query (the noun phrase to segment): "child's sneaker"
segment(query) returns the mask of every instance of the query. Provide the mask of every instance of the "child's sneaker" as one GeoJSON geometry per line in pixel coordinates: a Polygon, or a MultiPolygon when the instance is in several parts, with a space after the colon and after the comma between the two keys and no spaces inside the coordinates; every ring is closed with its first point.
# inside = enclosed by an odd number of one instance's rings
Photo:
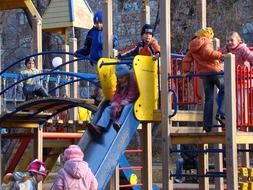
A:
{"type": "Polygon", "coordinates": [[[219,123],[223,126],[221,127],[225,127],[225,117],[217,114],[216,116],[216,120],[220,122],[219,123]]]}

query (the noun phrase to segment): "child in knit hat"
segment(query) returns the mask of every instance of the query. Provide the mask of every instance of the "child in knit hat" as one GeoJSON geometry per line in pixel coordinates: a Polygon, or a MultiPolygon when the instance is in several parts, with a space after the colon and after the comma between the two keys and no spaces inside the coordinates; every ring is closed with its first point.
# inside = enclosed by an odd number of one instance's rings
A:
{"type": "Polygon", "coordinates": [[[186,55],[183,59],[182,69],[183,75],[187,75],[190,71],[193,63],[196,64],[198,74],[207,74],[211,75],[202,77],[205,95],[204,113],[203,124],[204,128],[203,128],[206,132],[210,132],[213,125],[212,123],[213,117],[213,103],[214,99],[213,95],[215,85],[219,90],[219,95],[221,102],[218,106],[217,114],[216,115],[216,119],[225,127],[224,98],[224,76],[218,75],[214,75],[224,71],[220,61],[224,58],[221,52],[214,50],[213,44],[212,40],[214,36],[214,33],[211,27],[207,27],[199,30],[195,33],[195,37],[191,40],[188,46],[188,51],[186,55]]]}
{"type": "Polygon", "coordinates": [[[102,132],[108,128],[111,121],[115,122],[114,123],[114,128],[118,131],[123,121],[119,121],[121,120],[121,115],[124,115],[132,104],[139,96],[139,92],[134,74],[131,72],[128,66],[123,64],[120,64],[115,66],[116,67],[116,71],[117,81],[116,90],[113,96],[109,106],[104,109],[102,114],[98,121],[95,123],[88,123],[87,125],[89,130],[92,134],[93,136],[98,137],[102,134],[102,132]]]}
{"type": "Polygon", "coordinates": [[[135,45],[131,47],[121,51],[118,56],[118,58],[124,58],[133,56],[140,55],[152,56],[154,60],[157,60],[160,56],[160,46],[157,41],[154,37],[154,34],[152,26],[149,24],[144,24],[141,31],[141,36],[142,40],[138,43],[135,45]]]}
{"type": "Polygon", "coordinates": [[[53,185],[52,189],[55,190],[87,190],[97,190],[98,186],[98,185],[97,181],[90,168],[89,167],[87,162],[83,161],[84,155],[82,151],[78,145],[70,145],[64,152],[63,158],[64,162],[64,167],[58,171],[58,175],[56,180],[53,185]]]}

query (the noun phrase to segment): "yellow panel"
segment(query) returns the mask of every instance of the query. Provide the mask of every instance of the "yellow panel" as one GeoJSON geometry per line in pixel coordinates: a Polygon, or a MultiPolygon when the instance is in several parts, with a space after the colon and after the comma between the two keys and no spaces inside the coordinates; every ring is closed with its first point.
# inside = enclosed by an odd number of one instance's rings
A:
{"type": "Polygon", "coordinates": [[[248,168],[248,177],[253,177],[253,168],[248,168]]]}
{"type": "Polygon", "coordinates": [[[238,173],[239,175],[239,177],[248,177],[248,169],[246,168],[240,168],[238,173]]]}
{"type": "Polygon", "coordinates": [[[84,108],[80,107],[78,109],[78,116],[77,120],[80,121],[78,120],[83,121],[90,121],[91,115],[91,111],[88,110],[84,108]]]}
{"type": "Polygon", "coordinates": [[[240,182],[239,185],[239,190],[248,190],[248,183],[244,182],[240,182]]]}
{"type": "Polygon", "coordinates": [[[157,68],[158,70],[157,62],[154,62],[150,56],[142,56],[138,55],[140,56],[136,56],[133,62],[133,66],[138,85],[139,90],[140,92],[140,96],[136,102],[134,106],[135,114],[136,118],[141,121],[150,121],[154,120],[154,110],[156,110],[158,106],[158,77],[157,68]]]}
{"type": "Polygon", "coordinates": [[[108,65],[100,67],[100,66],[102,63],[106,63],[110,62],[115,63],[119,61],[116,59],[105,58],[101,58],[98,62],[97,66],[98,74],[101,86],[103,91],[104,97],[107,100],[111,100],[112,97],[116,89],[116,85],[117,81],[115,73],[115,65],[108,65]]]}

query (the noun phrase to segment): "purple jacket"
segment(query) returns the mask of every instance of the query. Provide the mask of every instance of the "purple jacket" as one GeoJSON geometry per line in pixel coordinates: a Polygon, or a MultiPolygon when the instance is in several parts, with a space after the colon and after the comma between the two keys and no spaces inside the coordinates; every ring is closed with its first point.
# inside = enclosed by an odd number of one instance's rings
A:
{"type": "Polygon", "coordinates": [[[127,84],[126,85],[122,85],[118,83],[117,86],[116,91],[111,101],[112,111],[111,115],[113,120],[116,120],[120,115],[120,113],[122,109],[125,105],[133,102],[136,101],[139,96],[139,92],[136,80],[132,72],[130,74],[130,78],[127,84]]]}
{"type": "Polygon", "coordinates": [[[55,190],[97,190],[98,186],[98,185],[97,181],[95,177],[88,166],[88,164],[84,161],[72,159],[65,162],[64,167],[58,171],[58,176],[54,184],[52,189],[55,190]]]}
{"type": "Polygon", "coordinates": [[[234,54],[235,55],[235,59],[236,65],[241,65],[241,66],[245,65],[246,66],[250,66],[250,62],[253,63],[253,52],[249,50],[249,49],[245,43],[240,43],[236,48],[232,49],[223,49],[222,52],[225,53],[229,53],[229,52],[234,54]]]}

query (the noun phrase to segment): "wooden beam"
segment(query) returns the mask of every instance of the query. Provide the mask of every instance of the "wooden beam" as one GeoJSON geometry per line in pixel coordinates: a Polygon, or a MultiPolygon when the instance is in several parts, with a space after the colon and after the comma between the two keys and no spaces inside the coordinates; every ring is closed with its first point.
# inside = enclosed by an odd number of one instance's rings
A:
{"type": "Polygon", "coordinates": [[[112,0],[105,0],[103,6],[103,41],[103,57],[112,57],[113,43],[113,32],[112,28],[113,24],[112,11],[112,0]]]}
{"type": "Polygon", "coordinates": [[[198,17],[200,20],[199,28],[205,28],[207,24],[206,13],[206,0],[197,0],[197,11],[198,17]]]}
{"type": "Polygon", "coordinates": [[[3,128],[38,128],[39,126],[39,124],[37,123],[28,122],[12,121],[3,121],[5,122],[1,122],[0,125],[3,128]]]}
{"type": "Polygon", "coordinates": [[[65,148],[74,143],[72,142],[74,141],[67,139],[55,140],[49,139],[47,139],[43,141],[43,147],[46,148],[65,148]]]}
{"type": "Polygon", "coordinates": [[[26,6],[30,12],[33,17],[37,17],[39,20],[43,20],[42,19],[39,13],[31,0],[24,0],[24,2],[26,6]]]}
{"type": "MultiPolygon", "coordinates": [[[[34,159],[38,159],[42,161],[43,161],[43,131],[42,127],[39,127],[34,129],[33,128],[34,132],[33,147],[34,159]]],[[[42,182],[39,182],[37,185],[37,189],[40,190],[42,190],[42,182]]]]}
{"type": "Polygon", "coordinates": [[[1,0],[0,3],[0,10],[8,10],[13,9],[26,8],[26,6],[23,0],[1,0]]]}
{"type": "MultiPolygon", "coordinates": [[[[198,167],[198,172],[203,175],[208,171],[208,153],[202,153],[204,154],[199,154],[198,156],[199,160],[198,167]]],[[[201,178],[199,178],[199,189],[208,190],[210,189],[209,184],[209,178],[203,177],[201,178]]],[[[208,149],[208,144],[199,144],[198,147],[199,150],[203,150],[208,149]]]]}
{"type": "Polygon", "coordinates": [[[151,125],[146,123],[142,123],[142,127],[143,125],[141,132],[142,132],[141,139],[143,141],[141,141],[143,152],[141,155],[142,155],[143,170],[141,173],[142,175],[141,180],[142,178],[143,189],[148,190],[152,190],[152,127],[151,125]]]}
{"type": "Polygon", "coordinates": [[[141,15],[142,19],[141,20],[142,26],[145,24],[150,24],[150,11],[149,0],[143,0],[142,3],[141,15]]]}
{"type": "Polygon", "coordinates": [[[224,78],[225,84],[224,83],[225,89],[225,96],[226,94],[225,103],[226,125],[226,153],[227,181],[227,189],[238,189],[238,174],[237,151],[236,132],[237,128],[236,123],[236,96],[235,89],[236,91],[235,77],[236,79],[235,72],[235,55],[234,55],[230,53],[225,56],[224,62],[225,70],[224,78]]]}
{"type": "MultiPolygon", "coordinates": [[[[32,22],[33,36],[32,53],[37,53],[42,52],[42,22],[41,18],[37,17],[33,17],[32,22]]],[[[37,66],[38,70],[42,71],[43,67],[42,58],[42,56],[39,56],[36,58],[37,62],[37,66]]]]}
{"type": "Polygon", "coordinates": [[[179,110],[175,116],[171,118],[171,121],[181,121],[196,122],[202,122],[203,120],[203,111],[193,111],[183,110],[179,110]]]}
{"type": "Polygon", "coordinates": [[[202,134],[171,134],[171,143],[174,144],[224,144],[225,142],[225,138],[224,133],[211,133],[213,134],[208,133],[204,133],[202,134]]]}
{"type": "Polygon", "coordinates": [[[253,144],[253,132],[245,132],[247,133],[243,132],[237,132],[236,143],[239,144],[253,144]]]}
{"type": "Polygon", "coordinates": [[[170,130],[171,134],[176,133],[192,133],[197,134],[195,133],[200,133],[202,134],[204,132],[202,127],[171,127],[170,130]]]}
{"type": "Polygon", "coordinates": [[[167,105],[171,105],[171,101],[169,101],[168,90],[168,79],[168,74],[170,74],[171,62],[170,55],[171,57],[171,38],[170,17],[171,13],[170,6],[171,0],[160,0],[160,14],[161,48],[161,61],[160,65],[161,71],[161,102],[162,124],[162,156],[163,168],[162,173],[163,179],[162,181],[163,189],[169,190],[173,190],[173,178],[169,178],[169,174],[172,167],[168,165],[173,163],[169,154],[169,149],[171,144],[169,144],[171,140],[170,137],[170,129],[168,126],[168,115],[171,111],[171,107],[167,105]]]}

